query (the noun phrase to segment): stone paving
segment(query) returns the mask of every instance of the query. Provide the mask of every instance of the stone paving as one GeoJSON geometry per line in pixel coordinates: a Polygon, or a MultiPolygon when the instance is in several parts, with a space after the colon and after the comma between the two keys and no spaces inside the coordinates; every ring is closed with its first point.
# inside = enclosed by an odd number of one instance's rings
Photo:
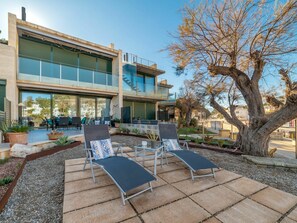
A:
{"type": "MultiPolygon", "coordinates": [[[[123,207],[120,197],[119,191],[110,178],[99,168],[95,166],[95,174],[97,183],[93,183],[89,165],[85,171],[82,171],[84,158],[65,161],[65,183],[63,213],[63,223],[88,222],[123,222],[127,223],[154,222],[168,222],[172,223],[179,222],[205,222],[209,223],[224,222],[233,223],[264,222],[262,223],[279,222],[286,223],[297,222],[297,197],[293,195],[273,188],[266,185],[234,173],[221,169],[217,170],[215,178],[209,177],[199,178],[194,181],[190,180],[190,173],[180,161],[173,157],[169,157],[169,165],[157,166],[157,181],[152,184],[154,188],[153,192],[147,192],[131,199],[123,207]]],[[[149,171],[153,171],[153,164],[152,160],[148,160],[143,163],[149,171]]],[[[134,154],[130,148],[126,147],[124,156],[133,157],[134,154]]]]}

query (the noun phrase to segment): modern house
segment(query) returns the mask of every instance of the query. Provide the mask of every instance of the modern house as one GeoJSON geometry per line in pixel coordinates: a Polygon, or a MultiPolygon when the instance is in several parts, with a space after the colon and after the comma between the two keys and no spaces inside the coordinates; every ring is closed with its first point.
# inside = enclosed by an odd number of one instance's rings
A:
{"type": "Polygon", "coordinates": [[[92,118],[102,118],[106,117],[123,118],[128,122],[133,117],[141,119],[157,119],[158,101],[167,100],[171,86],[158,83],[158,76],[166,72],[159,69],[155,63],[132,54],[124,53],[120,49],[115,49],[113,43],[108,46],[104,46],[81,39],[44,27],[26,21],[25,15],[20,20],[14,14],[8,13],[8,44],[0,44],[0,110],[10,111],[12,121],[24,117],[31,117],[38,123],[43,117],[62,116],[86,116],[92,118]]]}

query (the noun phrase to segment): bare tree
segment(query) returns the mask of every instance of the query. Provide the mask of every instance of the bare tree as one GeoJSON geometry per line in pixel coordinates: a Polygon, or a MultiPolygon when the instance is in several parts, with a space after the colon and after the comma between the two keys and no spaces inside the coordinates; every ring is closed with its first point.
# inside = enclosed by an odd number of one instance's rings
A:
{"type": "Polygon", "coordinates": [[[239,130],[237,142],[244,153],[261,156],[266,156],[268,152],[269,137],[272,132],[287,122],[297,117],[297,85],[290,76],[290,69],[297,51],[297,0],[289,0],[284,4],[279,3],[278,8],[274,11],[274,1],[264,0],[213,0],[201,2],[198,6],[185,7],[183,22],[179,27],[175,42],[168,46],[169,52],[177,64],[179,72],[187,67],[196,72],[196,76],[201,76],[206,80],[204,88],[210,100],[210,105],[223,115],[228,122],[236,126],[239,130]],[[265,78],[269,81],[265,82],[270,86],[269,76],[277,77],[285,82],[285,99],[284,104],[272,95],[266,96],[266,101],[277,106],[277,110],[268,117],[264,109],[261,84],[265,78]],[[236,104],[241,99],[247,106],[250,120],[248,125],[241,122],[235,114],[236,104]],[[230,113],[226,111],[220,103],[220,99],[225,98],[229,102],[230,113]]]}
{"type": "Polygon", "coordinates": [[[193,82],[189,80],[185,80],[184,83],[184,87],[180,88],[180,93],[176,103],[176,107],[180,110],[181,118],[185,118],[186,124],[186,126],[189,126],[191,121],[192,115],[192,113],[194,109],[198,109],[202,110],[204,109],[202,105],[203,103],[202,98],[203,100],[202,94],[199,92],[195,91],[195,86],[193,82]]]}

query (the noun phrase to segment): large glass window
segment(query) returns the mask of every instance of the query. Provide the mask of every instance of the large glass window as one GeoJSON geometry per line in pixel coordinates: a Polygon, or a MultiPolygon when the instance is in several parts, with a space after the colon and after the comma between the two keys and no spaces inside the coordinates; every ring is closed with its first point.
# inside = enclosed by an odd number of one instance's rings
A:
{"type": "Polygon", "coordinates": [[[81,117],[94,118],[95,118],[96,111],[95,108],[95,98],[80,98],[80,109],[81,117]]]}
{"type": "Polygon", "coordinates": [[[30,121],[34,123],[34,126],[40,126],[44,118],[50,118],[51,116],[51,98],[50,94],[38,93],[26,92],[22,92],[21,95],[21,102],[19,105],[23,119],[24,119],[25,117],[28,122],[30,118],[30,121]]]}
{"type": "Polygon", "coordinates": [[[73,117],[77,116],[77,97],[75,96],[68,95],[54,94],[53,97],[53,116],[57,117],[60,116],[66,116],[73,117]]]}
{"type": "Polygon", "coordinates": [[[155,88],[155,79],[154,77],[146,76],[145,77],[145,92],[149,92],[150,93],[154,92],[155,88]]]}
{"type": "Polygon", "coordinates": [[[141,92],[145,92],[144,79],[145,81],[144,76],[145,75],[138,74],[137,75],[137,89],[141,92]]]}
{"type": "Polygon", "coordinates": [[[97,98],[97,117],[102,117],[100,118],[109,117],[110,115],[110,101],[112,100],[103,98],[97,98]]]}
{"type": "Polygon", "coordinates": [[[20,55],[32,58],[45,60],[48,61],[51,59],[51,46],[47,44],[40,43],[35,41],[29,40],[22,38],[20,38],[19,41],[19,53],[20,55]]]}

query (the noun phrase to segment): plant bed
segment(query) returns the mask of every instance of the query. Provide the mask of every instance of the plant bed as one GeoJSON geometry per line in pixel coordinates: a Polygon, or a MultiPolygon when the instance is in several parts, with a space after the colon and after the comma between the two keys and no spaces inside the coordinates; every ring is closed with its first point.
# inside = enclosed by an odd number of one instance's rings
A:
{"type": "Polygon", "coordinates": [[[17,181],[21,174],[26,163],[26,159],[20,158],[11,158],[6,160],[6,162],[3,160],[0,161],[0,184],[1,182],[0,189],[0,211],[2,210],[8,201],[9,198],[17,182],[17,181]]]}
{"type": "Polygon", "coordinates": [[[210,145],[200,144],[190,142],[188,143],[189,147],[194,148],[198,148],[211,150],[219,152],[223,152],[236,155],[240,155],[244,154],[242,152],[238,150],[234,150],[226,148],[224,148],[217,146],[210,145]]]}
{"type": "Polygon", "coordinates": [[[68,149],[73,148],[80,145],[82,143],[79,141],[73,141],[73,142],[67,145],[56,146],[47,150],[42,151],[37,153],[31,154],[26,156],[26,160],[29,161],[31,161],[41,157],[51,155],[57,152],[68,149]]]}

